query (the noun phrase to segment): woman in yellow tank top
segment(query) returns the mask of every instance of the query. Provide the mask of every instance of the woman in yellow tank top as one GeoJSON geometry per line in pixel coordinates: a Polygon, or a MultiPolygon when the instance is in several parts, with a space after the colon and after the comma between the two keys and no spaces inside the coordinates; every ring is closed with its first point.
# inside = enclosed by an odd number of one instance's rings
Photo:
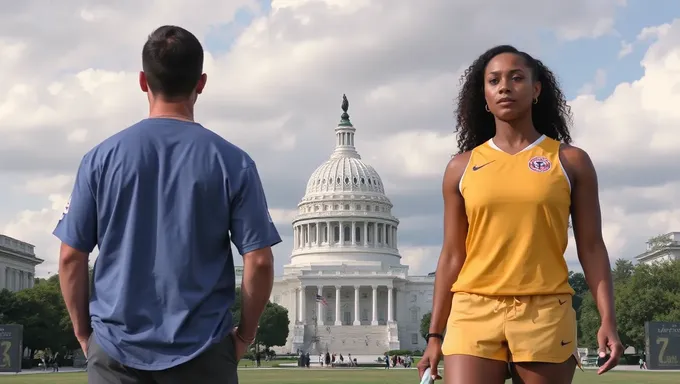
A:
{"type": "Polygon", "coordinates": [[[552,72],[539,61],[510,46],[498,46],[484,53],[466,71],[458,100],[457,122],[459,153],[448,163],[443,182],[444,210],[444,241],[436,272],[431,325],[427,336],[428,346],[418,366],[421,375],[428,366],[436,376],[437,366],[443,353],[446,384],[502,384],[510,374],[516,382],[530,384],[571,384],[577,362],[576,319],[571,300],[574,292],[568,282],[568,271],[564,256],[568,238],[568,222],[571,214],[579,259],[603,320],[598,335],[600,354],[610,352],[610,358],[598,371],[604,373],[616,365],[623,349],[617,334],[609,258],[603,241],[596,172],[588,155],[582,150],[571,145],[569,108],[552,72]]]}

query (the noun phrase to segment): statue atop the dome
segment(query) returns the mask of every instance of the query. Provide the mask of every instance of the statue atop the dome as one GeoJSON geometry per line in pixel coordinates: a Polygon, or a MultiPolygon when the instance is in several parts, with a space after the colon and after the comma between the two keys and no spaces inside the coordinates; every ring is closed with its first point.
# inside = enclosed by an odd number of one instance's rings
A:
{"type": "Polygon", "coordinates": [[[343,115],[342,113],[341,118],[343,120],[349,120],[349,116],[347,112],[349,107],[349,103],[347,98],[345,94],[343,94],[343,101],[341,107],[343,111],[343,115]]]}

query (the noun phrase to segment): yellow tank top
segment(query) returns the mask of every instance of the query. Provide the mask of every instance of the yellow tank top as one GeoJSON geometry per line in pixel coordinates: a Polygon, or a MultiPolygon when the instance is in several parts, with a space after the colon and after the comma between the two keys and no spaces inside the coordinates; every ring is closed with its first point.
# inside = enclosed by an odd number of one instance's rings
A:
{"type": "Polygon", "coordinates": [[[538,140],[517,154],[511,155],[498,148],[491,140],[473,149],[459,185],[464,200],[469,226],[466,241],[467,256],[458,278],[451,288],[453,292],[460,291],[483,295],[515,296],[574,293],[568,282],[568,269],[564,256],[568,241],[568,225],[571,201],[571,184],[559,158],[560,142],[542,135],[538,140]]]}

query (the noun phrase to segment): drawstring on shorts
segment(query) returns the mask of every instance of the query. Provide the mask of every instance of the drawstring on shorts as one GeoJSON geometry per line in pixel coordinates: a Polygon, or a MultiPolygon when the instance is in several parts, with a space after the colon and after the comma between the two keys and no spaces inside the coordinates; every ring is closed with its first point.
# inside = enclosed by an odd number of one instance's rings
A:
{"type": "Polygon", "coordinates": [[[506,297],[498,298],[496,307],[494,309],[494,313],[498,313],[502,309],[506,309],[506,316],[511,307],[515,318],[517,315],[517,309],[522,303],[520,299],[516,296],[512,297],[506,297]],[[513,300],[512,301],[508,303],[509,300],[513,300]]]}

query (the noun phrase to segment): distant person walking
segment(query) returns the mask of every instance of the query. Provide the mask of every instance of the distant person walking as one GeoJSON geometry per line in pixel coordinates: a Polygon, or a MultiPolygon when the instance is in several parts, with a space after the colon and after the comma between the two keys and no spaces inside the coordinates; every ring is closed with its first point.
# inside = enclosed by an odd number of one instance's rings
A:
{"type": "Polygon", "coordinates": [[[282,241],[269,214],[264,192],[254,161],[245,152],[194,121],[194,106],[208,79],[202,72],[204,53],[201,44],[193,34],[177,26],[163,26],[153,32],[144,45],[139,83],[149,100],[149,117],[104,140],[86,154],[81,161],[70,200],[54,232],[61,241],[59,276],[63,296],[72,321],[75,334],[87,358],[88,384],[122,383],[238,383],[237,363],[255,337],[257,324],[270,295],[273,282],[273,259],[270,247],[282,241]],[[235,300],[235,275],[231,241],[243,257],[241,317],[237,329],[232,322],[231,310],[235,300]],[[88,257],[96,245],[100,250],[94,266],[91,288],[88,279],[88,257]]]}

